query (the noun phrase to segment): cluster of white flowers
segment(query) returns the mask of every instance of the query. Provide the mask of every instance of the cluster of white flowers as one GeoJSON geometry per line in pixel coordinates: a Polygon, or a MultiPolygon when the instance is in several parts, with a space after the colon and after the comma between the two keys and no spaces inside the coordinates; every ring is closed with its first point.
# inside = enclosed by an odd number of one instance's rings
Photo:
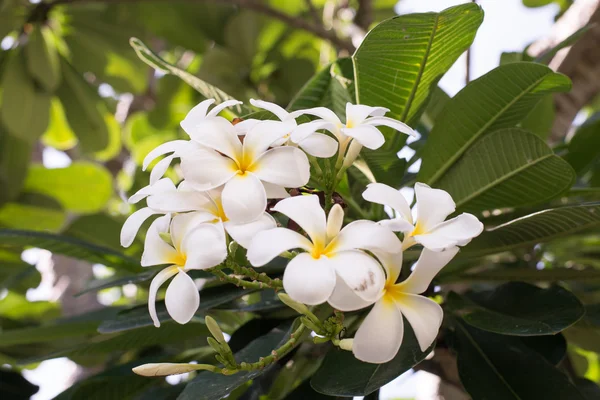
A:
{"type": "Polygon", "coordinates": [[[374,305],[355,335],[352,350],[357,358],[366,362],[381,363],[391,360],[397,353],[403,339],[403,315],[412,326],[422,350],[426,350],[434,341],[442,321],[442,309],[437,303],[421,295],[434,277],[458,252],[458,247],[466,244],[483,230],[483,225],[472,215],[466,213],[445,222],[456,206],[448,193],[419,183],[415,185],[417,218],[415,223],[409,205],[397,189],[378,183],[370,184],[363,194],[365,200],[391,207],[396,218],[377,222],[364,220],[354,221],[343,227],[344,211],[338,203],[332,206],[327,217],[317,195],[290,196],[287,189],[305,186],[310,180],[310,157],[327,158],[337,155],[336,168],[346,168],[354,162],[363,146],[375,150],[384,144],[384,136],[375,126],[384,125],[406,134],[415,134],[408,126],[384,115],[389,109],[347,104],[345,124],[331,110],[321,107],[289,113],[277,105],[251,99],[251,104],[274,114],[279,120],[247,120],[234,124],[218,115],[223,109],[241,103],[229,100],[209,110],[214,100],[206,100],[191,110],[180,124],[191,139],[168,142],[151,151],[143,162],[144,169],[159,156],[168,155],[155,164],[150,174],[150,185],[140,190],[128,200],[134,204],[146,198],[147,205],[130,216],[122,228],[121,241],[123,246],[130,246],[143,222],[153,215],[162,215],[152,222],[146,235],[142,266],[169,265],[155,276],[150,287],[149,310],[155,326],[161,326],[154,306],[159,287],[173,276],[165,295],[166,308],[172,318],[181,324],[189,322],[199,306],[200,298],[195,282],[185,273],[190,270],[216,267],[227,258],[229,241],[233,240],[246,249],[249,262],[255,267],[263,266],[282,253],[292,250],[299,251],[286,267],[283,278],[284,289],[293,300],[309,305],[327,302],[340,311],[352,311],[374,305]],[[415,244],[424,246],[421,255],[409,277],[398,284],[403,251],[415,244]],[[300,228],[295,230],[279,226],[267,210],[267,199],[282,199],[270,210],[285,215],[300,228]],[[179,158],[183,180],[178,186],[163,176],[174,158],[179,158]],[[295,120],[302,115],[312,115],[320,119],[300,124],[295,120]],[[402,242],[395,232],[403,232],[402,242]]]}

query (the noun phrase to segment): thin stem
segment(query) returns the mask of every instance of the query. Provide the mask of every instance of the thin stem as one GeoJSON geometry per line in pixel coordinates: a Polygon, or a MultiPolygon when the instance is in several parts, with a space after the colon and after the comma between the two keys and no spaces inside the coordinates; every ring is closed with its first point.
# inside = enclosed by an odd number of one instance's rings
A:
{"type": "Polygon", "coordinates": [[[311,164],[315,170],[316,174],[318,178],[322,178],[324,174],[323,175],[323,171],[318,163],[317,159],[315,157],[309,156],[308,157],[308,158],[311,164]]]}
{"type": "Polygon", "coordinates": [[[246,276],[255,281],[261,282],[271,288],[281,288],[282,284],[281,280],[277,278],[273,279],[269,277],[265,272],[259,273],[251,267],[247,267],[241,266],[229,259],[226,263],[227,267],[232,269],[236,274],[246,276]]]}
{"type": "Polygon", "coordinates": [[[270,280],[270,283],[266,283],[262,281],[248,281],[244,280],[239,277],[233,275],[229,275],[219,269],[209,269],[208,271],[219,278],[220,280],[231,283],[238,286],[248,289],[260,290],[261,289],[270,288],[276,290],[282,289],[283,285],[281,280],[277,279],[270,280]]]}

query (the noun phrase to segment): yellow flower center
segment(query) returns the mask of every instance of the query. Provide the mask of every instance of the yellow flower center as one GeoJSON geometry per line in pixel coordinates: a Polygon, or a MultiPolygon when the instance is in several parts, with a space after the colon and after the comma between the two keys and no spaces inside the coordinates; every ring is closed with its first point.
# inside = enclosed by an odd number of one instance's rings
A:
{"type": "Polygon", "coordinates": [[[408,236],[413,236],[420,235],[426,233],[423,226],[422,225],[418,220],[415,228],[408,236]]]}
{"type": "Polygon", "coordinates": [[[178,252],[177,256],[174,257],[172,261],[171,259],[171,263],[178,266],[183,266],[185,265],[187,260],[187,256],[184,254],[178,252]]]}
{"type": "Polygon", "coordinates": [[[330,257],[334,255],[337,246],[334,239],[325,246],[321,241],[316,241],[318,242],[313,243],[313,247],[310,253],[314,259],[318,259],[322,256],[330,257]]]}

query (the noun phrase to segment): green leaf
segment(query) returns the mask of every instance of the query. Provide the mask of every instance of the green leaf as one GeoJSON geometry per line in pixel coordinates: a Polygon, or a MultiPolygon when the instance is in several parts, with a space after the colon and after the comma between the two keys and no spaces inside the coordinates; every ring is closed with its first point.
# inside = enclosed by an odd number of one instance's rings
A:
{"type": "Polygon", "coordinates": [[[463,251],[463,255],[473,257],[513,250],[520,247],[549,241],[564,236],[573,234],[600,226],[600,204],[596,203],[586,205],[574,206],[545,210],[520,218],[486,231],[472,241],[463,251]]]}
{"type": "MultiPolygon", "coordinates": [[[[228,376],[206,372],[201,373],[189,383],[181,394],[177,399],[182,400],[218,400],[223,398],[230,394],[233,390],[248,381],[256,378],[268,370],[268,368],[241,372],[228,376]]],[[[267,334],[254,340],[234,355],[238,362],[256,362],[259,358],[270,354],[272,350],[276,348],[288,340],[291,332],[290,323],[285,323],[267,334]]]]}
{"type": "Polygon", "coordinates": [[[31,231],[20,230],[0,229],[0,248],[15,249],[19,249],[25,246],[30,246],[45,249],[55,253],[71,257],[120,269],[128,270],[134,272],[140,272],[139,260],[124,255],[112,249],[100,246],[74,238],[60,235],[31,231]]]}
{"type": "Polygon", "coordinates": [[[539,204],[555,198],[570,188],[575,180],[575,173],[568,163],[558,156],[537,136],[529,132],[515,128],[509,128],[496,131],[487,135],[475,143],[453,167],[437,182],[436,186],[450,193],[456,203],[458,209],[471,212],[495,209],[539,204]]]}
{"type": "Polygon", "coordinates": [[[102,166],[86,162],[77,162],[64,168],[47,169],[40,165],[33,165],[30,170],[24,186],[27,191],[44,194],[57,200],[67,210],[79,213],[94,213],[103,209],[112,195],[112,175],[102,166]]]}
{"type": "Polygon", "coordinates": [[[63,73],[63,80],[56,93],[62,103],[67,120],[69,125],[77,137],[81,148],[84,153],[91,153],[103,150],[108,146],[109,138],[108,129],[103,115],[104,107],[103,101],[95,90],[68,62],[63,59],[61,64],[61,68],[63,73]]]}
{"type": "MultiPolygon", "coordinates": [[[[153,52],[139,39],[135,38],[131,38],[130,43],[141,60],[152,67],[164,73],[171,74],[177,76],[191,86],[206,98],[214,98],[218,104],[233,98],[219,89],[203,81],[195,76],[168,63],[153,52]]],[[[241,105],[229,108],[224,113],[230,113],[237,117],[244,115],[250,112],[246,107],[241,105]]]]}
{"type": "Polygon", "coordinates": [[[550,363],[540,354],[526,346],[519,338],[494,334],[476,329],[457,321],[454,325],[457,341],[455,349],[458,354],[458,372],[462,383],[472,398],[492,400],[557,399],[584,400],[577,388],[573,386],[567,377],[550,363]]]}
{"type": "Polygon", "coordinates": [[[0,187],[2,187],[2,191],[0,191],[0,204],[6,201],[15,200],[21,191],[25,178],[27,174],[31,157],[33,144],[9,134],[0,123],[0,187]]]}
{"type": "Polygon", "coordinates": [[[437,87],[437,83],[442,76],[472,43],[477,30],[483,19],[483,11],[475,4],[464,4],[436,13],[408,14],[396,17],[383,22],[369,32],[353,57],[355,69],[357,92],[357,103],[390,108],[389,116],[406,122],[411,126],[417,121],[432,91],[437,87]]]}
{"type": "Polygon", "coordinates": [[[49,208],[45,208],[34,205],[15,203],[8,203],[0,208],[0,226],[15,229],[56,232],[65,224],[67,216],[63,211],[49,208]]]}
{"type": "MultiPolygon", "coordinates": [[[[109,333],[125,331],[135,329],[142,327],[153,326],[153,322],[149,315],[147,305],[135,307],[122,312],[113,319],[105,320],[98,329],[100,333],[109,333]]],[[[200,318],[204,315],[206,311],[234,300],[246,294],[251,293],[250,290],[239,288],[231,285],[220,286],[203,289],[200,293],[200,305],[196,313],[196,318],[200,318]]],[[[159,301],[156,305],[158,319],[162,322],[172,321],[166,309],[164,301],[159,301]]]]}
{"type": "Polygon", "coordinates": [[[7,292],[0,302],[0,316],[6,318],[17,320],[46,320],[58,317],[60,314],[60,309],[59,304],[47,301],[30,301],[23,295],[12,292],[7,292]]]}
{"type": "Polygon", "coordinates": [[[73,148],[77,143],[77,137],[70,127],[62,104],[56,96],[51,99],[50,110],[50,121],[47,129],[42,136],[42,141],[44,145],[53,147],[59,150],[67,150],[73,148]]]}
{"type": "Polygon", "coordinates": [[[546,95],[530,112],[522,121],[520,125],[523,129],[530,131],[534,133],[543,140],[547,139],[551,131],[555,117],[555,108],[553,95],[546,95]]]}
{"type": "Polygon", "coordinates": [[[34,25],[32,31],[29,35],[27,44],[25,48],[25,54],[29,73],[46,91],[51,92],[57,88],[61,80],[60,61],[55,39],[51,30],[48,26],[38,25],[34,25]]]}
{"type": "Polygon", "coordinates": [[[565,91],[570,88],[570,79],[563,75],[555,73],[547,67],[533,63],[518,62],[501,66],[469,84],[452,99],[444,109],[430,134],[422,156],[422,166],[418,175],[418,181],[430,184],[437,182],[468,149],[484,134],[500,129],[515,126],[524,118],[544,95],[552,92],[565,91]]]}
{"type": "Polygon", "coordinates": [[[550,335],[560,332],[577,322],[585,313],[584,307],[572,293],[559,286],[555,286],[545,289],[521,282],[511,282],[489,291],[467,293],[468,300],[454,293],[448,296],[449,307],[468,324],[479,329],[506,335],[525,336],[550,335]]]}
{"type": "Polygon", "coordinates": [[[93,281],[87,285],[85,289],[75,294],[74,296],[77,297],[87,293],[100,291],[101,290],[118,286],[122,286],[128,284],[137,284],[148,281],[156,274],[156,270],[149,270],[134,275],[130,275],[122,277],[105,279],[101,280],[97,280],[93,281]]]}
{"type": "Polygon", "coordinates": [[[9,133],[16,137],[32,143],[47,129],[49,117],[50,95],[37,89],[33,80],[28,76],[24,56],[21,49],[11,51],[3,72],[0,86],[2,90],[0,102],[0,118],[9,133]]]}
{"type": "Polygon", "coordinates": [[[100,321],[71,321],[73,322],[56,323],[45,325],[20,329],[4,330],[0,334],[0,348],[26,344],[39,343],[62,339],[87,335],[95,334],[100,321]]]}
{"type": "Polygon", "coordinates": [[[384,364],[377,364],[365,363],[357,360],[351,352],[335,348],[327,353],[322,365],[311,379],[311,386],[318,392],[332,396],[365,396],[375,391],[422,361],[431,351],[435,347],[435,342],[425,352],[421,352],[412,327],[404,319],[404,337],[399,351],[394,359],[384,364]]]}
{"type": "Polygon", "coordinates": [[[594,162],[600,158],[600,113],[596,113],[582,124],[577,130],[568,145],[568,152],[565,156],[565,160],[574,168],[578,175],[580,175],[588,170],[594,162]]]}
{"type": "Polygon", "coordinates": [[[31,383],[19,373],[14,371],[8,371],[0,368],[0,393],[2,393],[5,400],[28,400],[32,396],[38,392],[39,388],[38,386],[31,383]]]}
{"type": "Polygon", "coordinates": [[[120,251],[122,248],[120,244],[120,232],[123,225],[124,221],[103,213],[97,214],[85,215],[73,220],[67,228],[63,232],[64,235],[83,240],[120,251]]]}

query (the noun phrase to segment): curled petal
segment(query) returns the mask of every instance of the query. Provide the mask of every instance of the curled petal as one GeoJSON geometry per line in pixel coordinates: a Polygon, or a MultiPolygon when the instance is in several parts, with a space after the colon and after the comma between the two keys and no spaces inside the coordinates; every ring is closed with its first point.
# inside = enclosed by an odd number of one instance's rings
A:
{"type": "Polygon", "coordinates": [[[303,152],[296,148],[287,146],[270,149],[257,159],[251,167],[253,172],[260,180],[281,186],[293,188],[302,186],[307,184],[310,178],[310,165],[307,157],[303,152]]]}
{"type": "Polygon", "coordinates": [[[327,158],[331,157],[337,153],[338,147],[338,142],[334,139],[324,134],[318,133],[313,133],[313,134],[304,139],[300,141],[298,145],[308,154],[315,157],[323,158],[327,158]]]}
{"type": "Polygon", "coordinates": [[[186,270],[195,269],[204,269],[211,268],[223,262],[227,255],[226,241],[222,225],[220,223],[216,224],[211,224],[203,223],[196,226],[187,234],[182,243],[182,248],[187,257],[185,267],[186,270]]]}
{"type": "Polygon", "coordinates": [[[437,225],[444,221],[446,217],[455,211],[456,205],[451,196],[444,190],[432,188],[425,184],[421,183],[416,183],[414,188],[415,190],[417,213],[417,222],[419,227],[420,233],[427,233],[437,225]]]}
{"type": "Polygon", "coordinates": [[[354,250],[350,250],[337,253],[329,258],[330,265],[334,268],[338,276],[341,277],[355,294],[367,301],[374,302],[381,296],[385,281],[385,275],[381,266],[376,260],[362,251],[354,250]]]}
{"type": "Polygon", "coordinates": [[[253,266],[258,267],[262,266],[266,264],[283,252],[293,249],[300,248],[310,252],[312,245],[310,241],[298,233],[286,228],[274,228],[257,233],[248,246],[247,258],[253,266]]]}
{"type": "Polygon", "coordinates": [[[324,210],[321,207],[318,196],[313,195],[301,196],[292,197],[279,201],[272,209],[285,215],[301,227],[309,236],[315,244],[319,243],[324,246],[326,242],[326,219],[324,210]]]}
{"type": "Polygon", "coordinates": [[[149,296],[148,303],[149,313],[155,327],[160,327],[160,321],[157,315],[156,309],[156,305],[155,305],[157,293],[162,284],[170,278],[178,273],[178,269],[175,265],[164,269],[159,272],[153,279],[150,285],[149,290],[149,296]]]}
{"type": "Polygon", "coordinates": [[[458,247],[454,247],[447,250],[438,252],[432,251],[426,248],[422,250],[420,257],[415,265],[411,274],[406,280],[397,285],[398,289],[404,292],[416,294],[422,293],[427,289],[434,277],[438,274],[440,270],[450,262],[458,252],[458,247]]]}
{"type": "Polygon", "coordinates": [[[437,303],[423,296],[408,294],[404,294],[398,297],[395,303],[399,310],[406,318],[410,324],[414,332],[420,347],[421,351],[425,351],[434,341],[436,338],[443,319],[443,310],[437,303]]]}
{"type": "Polygon", "coordinates": [[[415,240],[427,248],[434,251],[439,251],[456,246],[462,246],[468,244],[471,239],[479,235],[483,230],[484,226],[473,214],[464,213],[454,218],[444,222],[436,226],[431,230],[425,234],[417,235],[414,236],[415,240]]]}
{"type": "Polygon", "coordinates": [[[207,115],[207,117],[215,117],[222,111],[226,108],[235,106],[243,104],[241,101],[235,100],[227,100],[215,106],[207,115]]]}
{"type": "Polygon", "coordinates": [[[302,115],[312,115],[323,119],[337,126],[342,124],[340,120],[334,112],[327,108],[323,107],[317,107],[313,108],[301,110],[298,110],[291,113],[290,114],[294,119],[302,115]]]}
{"type": "Polygon", "coordinates": [[[143,188],[138,191],[128,199],[129,204],[134,204],[140,201],[148,196],[170,191],[176,190],[175,186],[172,181],[168,178],[164,178],[156,182],[155,184],[147,186],[143,188]]]}
{"type": "Polygon", "coordinates": [[[336,128],[334,124],[328,121],[324,120],[317,120],[301,124],[296,127],[291,134],[290,139],[295,143],[300,143],[300,142],[316,133],[316,131],[323,129],[330,131],[331,133],[335,133],[336,128]]]}
{"type": "Polygon", "coordinates": [[[143,170],[146,170],[149,165],[153,160],[162,155],[169,153],[174,153],[178,154],[187,152],[191,147],[195,147],[188,141],[184,140],[175,140],[168,142],[164,143],[158,146],[147,154],[143,161],[143,170]]]}
{"type": "Polygon", "coordinates": [[[258,233],[270,229],[276,228],[276,222],[274,218],[267,213],[263,213],[257,220],[243,224],[236,224],[229,221],[225,222],[225,228],[232,239],[244,248],[248,248],[252,240],[256,235],[258,233]]]}
{"type": "Polygon", "coordinates": [[[268,111],[276,115],[279,119],[283,121],[284,119],[288,118],[289,114],[285,109],[274,103],[260,100],[250,99],[250,103],[254,106],[268,111]]]}
{"type": "Polygon", "coordinates": [[[338,310],[346,312],[358,310],[367,307],[373,303],[372,301],[368,301],[357,295],[355,291],[350,288],[342,278],[338,274],[334,290],[331,296],[329,297],[328,302],[332,307],[338,310]]]}
{"type": "Polygon", "coordinates": [[[158,218],[153,222],[149,228],[145,239],[144,250],[141,260],[141,266],[148,266],[164,264],[174,264],[178,257],[176,250],[170,245],[165,242],[160,236],[160,234],[168,231],[170,219],[170,215],[166,215],[158,218]]]}
{"type": "Polygon", "coordinates": [[[290,261],[285,270],[283,278],[284,289],[293,300],[309,305],[315,305],[323,303],[329,298],[332,293],[336,283],[336,275],[327,258],[323,257],[316,259],[306,253],[302,253],[290,261]]]}
{"type": "Polygon", "coordinates": [[[170,228],[171,241],[175,247],[179,252],[184,254],[182,244],[191,231],[201,224],[215,219],[215,217],[205,212],[191,212],[189,213],[181,213],[174,216],[171,221],[170,228]]]}
{"type": "Polygon", "coordinates": [[[367,189],[363,192],[362,196],[367,201],[391,207],[396,213],[409,223],[410,227],[409,229],[413,228],[413,221],[409,204],[399,190],[397,190],[387,185],[380,183],[371,183],[367,185],[367,189]]]}
{"type": "Polygon", "coordinates": [[[168,169],[172,161],[176,157],[176,153],[166,157],[161,160],[152,168],[150,176],[150,185],[154,185],[158,180],[162,178],[168,169]]]}
{"type": "Polygon", "coordinates": [[[227,156],[232,159],[237,159],[241,158],[242,152],[242,144],[238,137],[234,126],[224,118],[220,117],[214,117],[199,121],[195,126],[193,130],[188,133],[192,139],[197,143],[217,151],[227,156]]]}
{"type": "Polygon", "coordinates": [[[335,251],[342,251],[356,249],[360,249],[373,251],[379,251],[391,253],[398,253],[402,251],[402,244],[396,235],[390,230],[381,225],[371,221],[359,220],[351,223],[342,229],[340,233],[335,240],[335,251]]]}
{"type": "Polygon", "coordinates": [[[202,192],[192,191],[171,191],[168,192],[151,195],[147,200],[148,206],[156,210],[167,212],[205,211],[212,210],[213,204],[212,200],[202,192]]]}
{"type": "Polygon", "coordinates": [[[346,116],[347,124],[352,125],[357,125],[362,123],[367,117],[372,116],[382,116],[391,110],[383,107],[372,107],[364,105],[359,104],[355,105],[349,102],[346,105],[346,116]]]}
{"type": "Polygon", "coordinates": [[[361,125],[351,128],[342,128],[341,131],[346,136],[353,138],[357,141],[363,146],[373,150],[380,148],[385,142],[385,138],[381,132],[376,128],[372,126],[366,125],[361,125]]]}
{"type": "Polygon", "coordinates": [[[289,193],[288,193],[284,187],[277,185],[264,181],[262,181],[267,197],[267,199],[282,199],[290,197],[289,193]]]}
{"type": "Polygon", "coordinates": [[[344,216],[344,212],[342,208],[339,204],[335,204],[331,209],[328,215],[327,220],[327,236],[328,240],[330,240],[337,236],[342,228],[344,216]]]}
{"type": "Polygon", "coordinates": [[[129,247],[133,242],[142,224],[150,217],[150,216],[161,213],[157,211],[148,207],[145,207],[135,212],[127,218],[121,230],[120,236],[120,240],[121,246],[125,247],[129,247]]]}
{"type": "Polygon", "coordinates": [[[233,160],[209,149],[198,149],[182,158],[181,163],[182,171],[188,185],[193,188],[200,191],[205,191],[221,186],[237,174],[238,167],[233,160]]]}
{"type": "Polygon", "coordinates": [[[385,363],[393,359],[397,354],[402,342],[404,333],[404,328],[402,315],[392,300],[385,297],[376,303],[359,328],[354,338],[353,346],[352,350],[356,358],[362,361],[372,363],[385,363]]]}
{"type": "Polygon", "coordinates": [[[200,297],[199,292],[192,278],[187,275],[182,269],[178,269],[178,273],[168,286],[165,296],[165,303],[167,311],[173,320],[180,324],[185,324],[191,320],[199,306],[200,302],[200,297]]]}
{"type": "Polygon", "coordinates": [[[180,125],[188,134],[194,130],[196,125],[207,117],[208,109],[215,101],[214,99],[208,99],[201,102],[190,110],[186,116],[181,122],[180,125]]]}
{"type": "Polygon", "coordinates": [[[236,175],[225,184],[222,194],[222,203],[225,214],[229,220],[239,223],[243,223],[250,222],[256,219],[265,211],[267,203],[267,199],[264,187],[258,177],[251,173],[246,173],[243,175],[236,175]]]}
{"type": "Polygon", "coordinates": [[[414,226],[406,220],[399,218],[394,218],[392,219],[388,219],[379,221],[379,224],[395,232],[400,232],[409,233],[414,230],[414,226]]]}
{"type": "Polygon", "coordinates": [[[395,253],[389,253],[376,250],[373,252],[381,264],[384,268],[386,272],[386,285],[394,285],[399,278],[402,266],[403,258],[403,252],[395,253]]]}
{"type": "Polygon", "coordinates": [[[386,126],[394,129],[402,133],[404,133],[414,137],[418,137],[415,131],[407,125],[401,122],[391,118],[380,116],[370,118],[366,119],[363,123],[363,125],[382,126],[386,126]]]}
{"type": "Polygon", "coordinates": [[[282,138],[287,134],[290,134],[296,125],[295,120],[283,121],[270,121],[261,121],[249,130],[244,139],[244,158],[247,160],[255,160],[263,154],[273,143],[282,138]]]}
{"type": "Polygon", "coordinates": [[[255,119],[249,119],[241,121],[234,125],[234,127],[238,136],[242,136],[246,135],[249,131],[251,129],[257,124],[261,122],[261,120],[255,119]]]}

